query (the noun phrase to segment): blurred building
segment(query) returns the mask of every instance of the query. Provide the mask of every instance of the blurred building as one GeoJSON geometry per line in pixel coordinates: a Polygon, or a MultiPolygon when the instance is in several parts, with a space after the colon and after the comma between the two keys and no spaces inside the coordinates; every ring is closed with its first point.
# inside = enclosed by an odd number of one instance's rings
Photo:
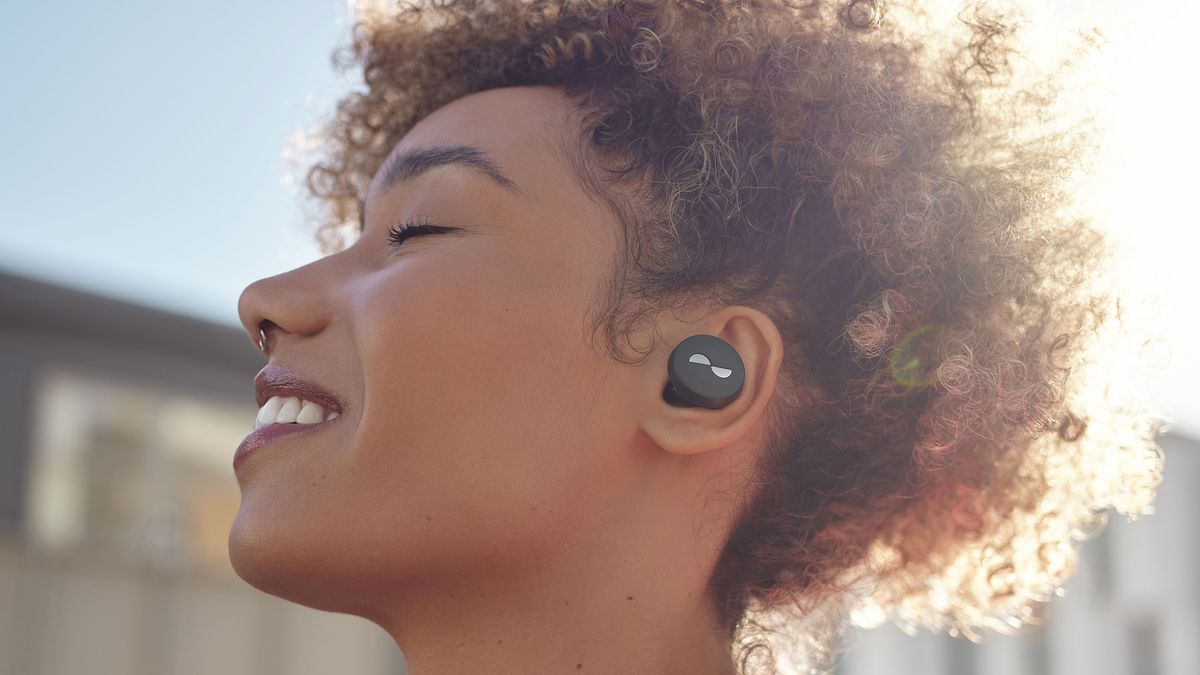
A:
{"type": "MultiPolygon", "coordinates": [[[[308,609],[256,591],[234,574],[227,558],[227,536],[241,497],[231,467],[233,450],[252,426],[257,411],[251,379],[265,362],[242,330],[0,273],[0,602],[0,675],[186,675],[207,673],[273,675],[404,673],[403,657],[387,633],[362,618],[308,609]]],[[[838,666],[839,675],[1194,675],[1200,672],[1200,490],[1200,445],[1193,439],[1170,435],[1160,440],[1167,453],[1167,470],[1154,513],[1132,524],[1116,513],[1098,536],[1083,543],[1079,568],[1045,613],[1045,622],[1014,637],[985,633],[983,645],[923,631],[910,637],[891,625],[857,634],[838,666]]]]}

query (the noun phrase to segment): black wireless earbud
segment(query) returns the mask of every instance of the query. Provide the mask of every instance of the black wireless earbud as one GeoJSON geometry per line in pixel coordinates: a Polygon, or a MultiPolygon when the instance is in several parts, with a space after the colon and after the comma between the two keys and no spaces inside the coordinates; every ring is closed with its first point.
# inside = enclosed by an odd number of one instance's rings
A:
{"type": "Polygon", "coordinates": [[[689,407],[721,408],[736,399],[744,383],[744,365],[737,351],[728,343],[721,339],[710,335],[699,334],[690,336],[679,343],[668,358],[669,380],[663,392],[663,399],[673,405],[689,407]]]}

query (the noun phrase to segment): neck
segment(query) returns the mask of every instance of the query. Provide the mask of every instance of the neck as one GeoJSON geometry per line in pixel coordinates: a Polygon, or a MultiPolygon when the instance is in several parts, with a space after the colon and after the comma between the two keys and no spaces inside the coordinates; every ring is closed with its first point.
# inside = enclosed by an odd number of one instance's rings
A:
{"type": "Polygon", "coordinates": [[[674,603],[652,589],[622,590],[608,585],[584,596],[578,589],[510,586],[481,587],[468,585],[446,593],[443,601],[430,600],[416,611],[406,605],[403,616],[387,628],[404,654],[409,675],[466,675],[482,672],[501,673],[562,672],[733,675],[734,671],[728,645],[712,627],[701,603],[674,603]]]}
{"type": "Polygon", "coordinates": [[[646,518],[643,510],[632,530],[619,527],[589,527],[590,537],[567,537],[560,546],[517,565],[489,569],[486,574],[450,574],[422,578],[418,588],[406,587],[402,593],[388,598],[389,615],[372,618],[392,636],[403,653],[410,675],[465,675],[479,673],[607,673],[735,675],[729,640],[716,625],[714,609],[702,593],[723,531],[699,550],[693,527],[662,527],[670,519],[646,518]]]}

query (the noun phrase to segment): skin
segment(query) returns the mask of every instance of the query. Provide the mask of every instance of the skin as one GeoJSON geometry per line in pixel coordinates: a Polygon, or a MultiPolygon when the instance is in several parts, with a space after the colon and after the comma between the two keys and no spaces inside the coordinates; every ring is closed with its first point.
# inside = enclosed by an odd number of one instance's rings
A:
{"type": "Polygon", "coordinates": [[[361,616],[389,631],[414,675],[494,673],[735,673],[726,636],[716,627],[714,610],[702,594],[757,455],[782,356],[780,333],[766,315],[748,306],[692,307],[655,317],[662,340],[643,365],[623,365],[605,355],[586,320],[595,292],[618,255],[618,221],[579,184],[550,140],[576,138],[582,132],[565,93],[553,86],[497,88],[459,98],[422,119],[393,149],[463,142],[483,147],[526,195],[513,194],[463,166],[443,166],[384,192],[377,174],[367,195],[366,230],[350,247],[307,265],[251,283],[238,300],[239,317],[253,340],[263,319],[272,321],[270,359],[331,391],[343,402],[344,414],[325,428],[282,438],[252,454],[236,473],[243,500],[228,538],[235,573],[259,590],[309,607],[361,616]],[[748,370],[740,398],[720,410],[671,406],[661,398],[670,350],[696,332],[719,336],[737,348],[748,370]],[[385,231],[400,220],[427,218],[434,225],[461,227],[461,232],[416,236],[393,250],[385,231]]]}

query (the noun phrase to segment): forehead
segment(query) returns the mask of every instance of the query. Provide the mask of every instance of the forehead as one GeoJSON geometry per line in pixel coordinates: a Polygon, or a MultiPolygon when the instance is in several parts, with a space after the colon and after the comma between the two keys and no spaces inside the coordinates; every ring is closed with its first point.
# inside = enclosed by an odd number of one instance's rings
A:
{"type": "MultiPolygon", "coordinates": [[[[580,127],[570,98],[560,88],[545,86],[519,86],[492,89],[470,94],[450,102],[426,116],[411,128],[389,154],[389,160],[412,149],[457,145],[474,146],[485,152],[503,173],[515,181],[526,198],[537,202],[548,189],[561,189],[557,184],[572,168],[564,155],[566,143],[579,143],[580,127]]],[[[371,181],[370,192],[386,191],[384,171],[380,169],[371,181]]],[[[456,171],[470,171],[459,166],[456,171]]]]}

